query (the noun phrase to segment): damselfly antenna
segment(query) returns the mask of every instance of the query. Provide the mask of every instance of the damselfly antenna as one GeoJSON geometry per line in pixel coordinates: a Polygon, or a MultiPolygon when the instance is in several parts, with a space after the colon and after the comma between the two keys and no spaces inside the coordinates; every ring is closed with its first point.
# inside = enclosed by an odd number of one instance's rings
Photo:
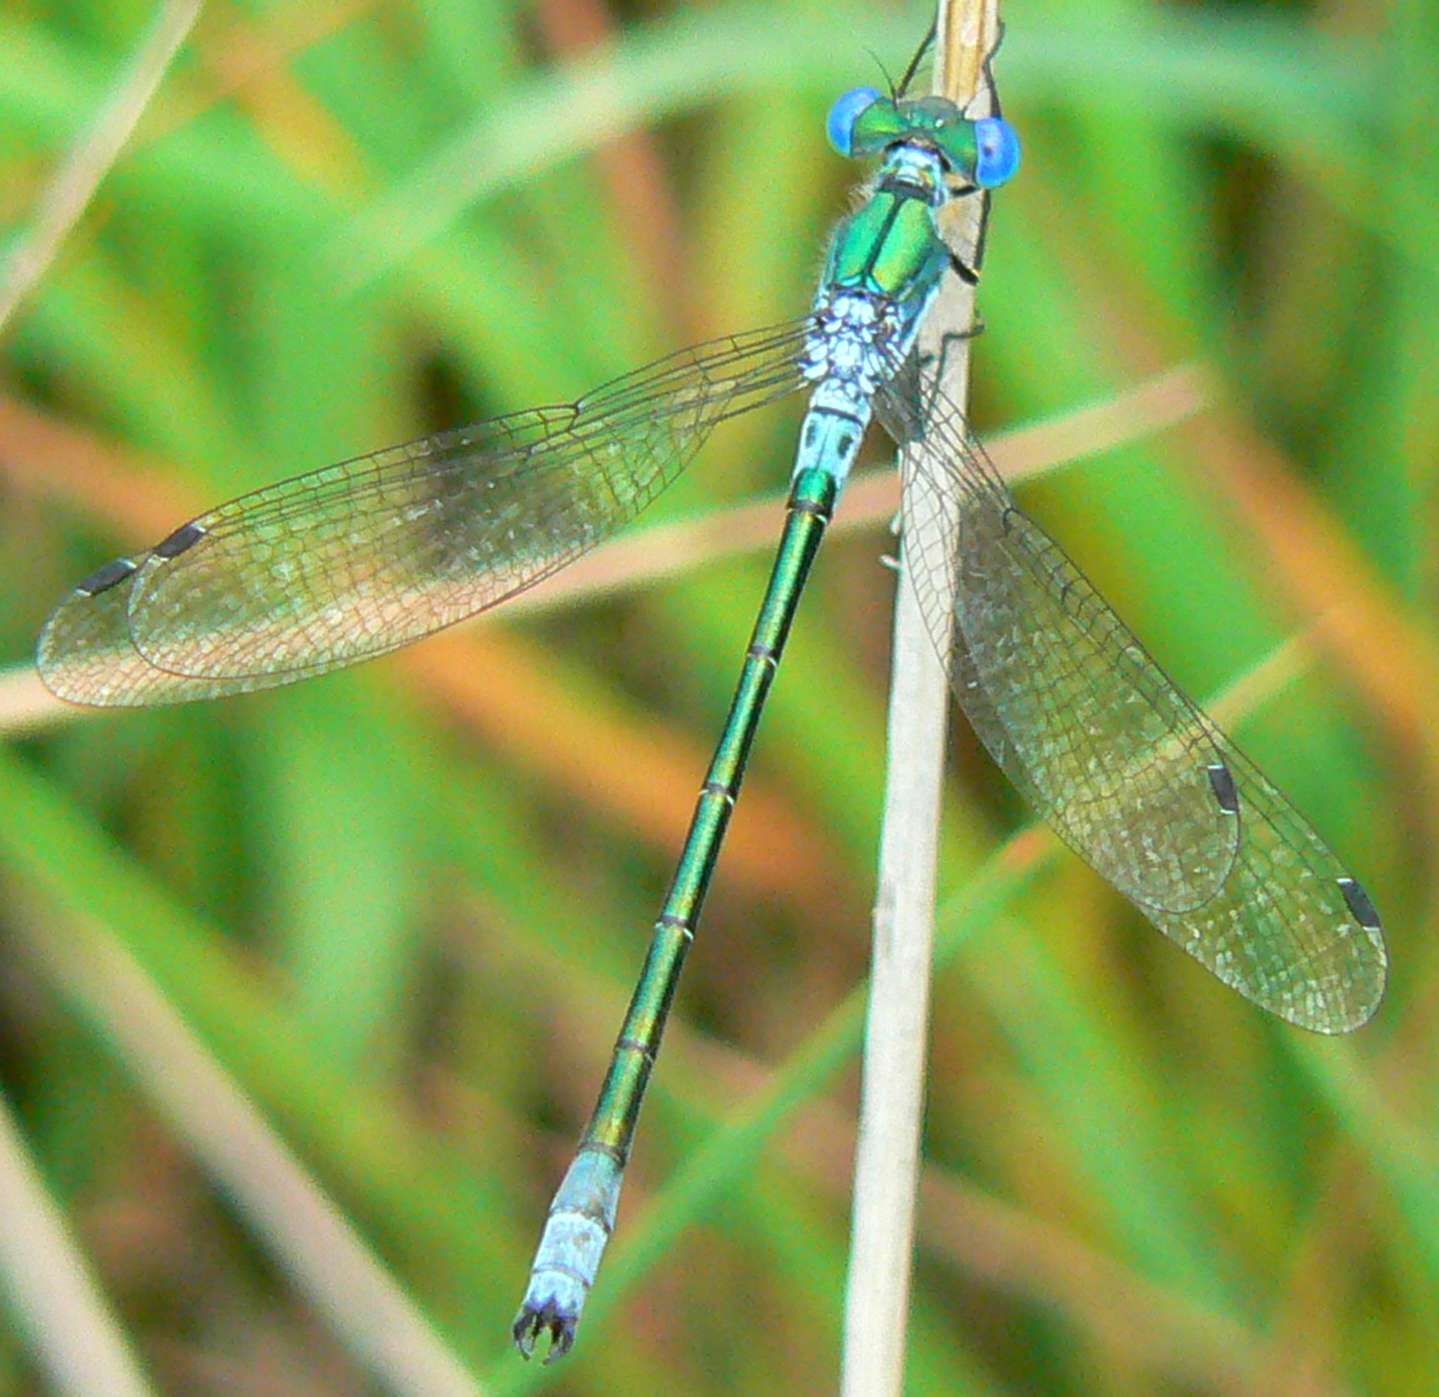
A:
{"type": "Polygon", "coordinates": [[[917,74],[918,69],[936,38],[937,32],[937,20],[931,24],[930,29],[905,70],[894,96],[896,101],[903,97],[917,74]]]}
{"type": "Polygon", "coordinates": [[[881,57],[872,49],[866,47],[865,51],[877,66],[889,92],[891,101],[897,101],[899,96],[896,90],[894,80],[881,57]]]}

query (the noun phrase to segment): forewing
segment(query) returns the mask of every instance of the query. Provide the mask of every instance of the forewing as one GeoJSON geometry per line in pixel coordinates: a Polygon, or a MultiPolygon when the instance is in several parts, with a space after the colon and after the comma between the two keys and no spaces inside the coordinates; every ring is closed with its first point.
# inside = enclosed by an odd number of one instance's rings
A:
{"type": "Polygon", "coordinates": [[[334,465],[250,493],[193,520],[134,562],[134,570],[106,589],[78,588],[55,612],[41,637],[39,665],[46,684],[61,697],[90,704],[146,704],[212,696],[288,683],[391,650],[500,602],[559,569],[632,520],[687,464],[719,421],[805,386],[800,364],[807,320],[684,350],[567,405],[518,413],[334,465]]]}
{"type": "Polygon", "coordinates": [[[212,680],[194,679],[156,669],[136,651],[130,637],[128,611],[136,570],[148,554],[134,560],[119,560],[94,575],[96,579],[114,569],[128,568],[128,574],[92,594],[87,588],[91,578],[72,591],[54,611],[42,631],[37,650],[37,667],[48,689],[64,700],[98,706],[135,706],[182,702],[245,692],[285,684],[303,676],[292,673],[258,675],[249,680],[212,680]]]}
{"type": "Polygon", "coordinates": [[[987,749],[1067,842],[1179,945],[1246,997],[1301,1026],[1331,1033],[1355,1027],[1372,1013],[1382,992],[1387,965],[1378,919],[1367,897],[1287,800],[1178,689],[1057,544],[1018,509],[957,408],[931,389],[923,412],[892,395],[884,413],[911,440],[904,455],[904,542],[907,567],[929,628],[947,661],[952,687],[987,749]]]}
{"type": "Polygon", "coordinates": [[[1245,997],[1301,1027],[1324,1033],[1346,1033],[1364,1024],[1376,1010],[1386,987],[1388,960],[1379,916],[1363,887],[1350,876],[1338,858],[1270,780],[1222,734],[1215,731],[1215,743],[1234,778],[1241,813],[1242,843],[1233,871],[1217,895],[1198,909],[1179,915],[1142,908],[1161,931],[1245,997]]]}
{"type": "Polygon", "coordinates": [[[1070,844],[1115,886],[1146,909],[1183,913],[1212,899],[1229,876],[1239,844],[1239,823],[1229,801],[1225,772],[1206,720],[1174,686],[1064,553],[1016,506],[958,411],[930,390],[920,429],[904,453],[904,543],[907,566],[929,628],[948,661],[953,689],[994,759],[1070,844]]]}

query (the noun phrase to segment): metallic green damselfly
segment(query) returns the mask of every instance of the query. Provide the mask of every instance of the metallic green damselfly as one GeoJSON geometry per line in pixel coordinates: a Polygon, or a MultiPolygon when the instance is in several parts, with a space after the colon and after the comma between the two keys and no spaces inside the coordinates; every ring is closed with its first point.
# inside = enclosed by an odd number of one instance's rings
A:
{"type": "Polygon", "coordinates": [[[1349,1031],[1369,1018],[1382,995],[1387,963],[1378,916],[1367,895],[1289,802],[1171,682],[1061,549],[1019,510],[959,411],[915,356],[916,336],[944,276],[978,277],[940,235],[940,214],[957,200],[985,200],[1018,169],[1019,140],[1000,115],[972,118],[943,98],[907,99],[901,90],[886,97],[867,87],[841,96],[828,118],[829,140],[844,155],[879,162],[860,207],[836,229],[812,311],[796,321],[678,352],[570,404],[517,413],[340,463],[260,489],[187,522],[145,553],[112,562],[83,580],[54,611],[39,641],[39,672],[60,698],[91,705],[146,705],[228,695],[290,683],[394,649],[501,602],[559,569],[633,519],[690,461],[718,422],[792,394],[808,392],[782,537],[735,694],[594,1113],[551,1207],[514,1335],[526,1355],[546,1336],[553,1356],[568,1350],[612,1227],[638,1114],[766,699],[818,546],[873,416],[904,446],[904,563],[959,700],[988,750],[1061,836],[1168,936],[1239,993],[1295,1024],[1323,1032],[1349,1031]]]}

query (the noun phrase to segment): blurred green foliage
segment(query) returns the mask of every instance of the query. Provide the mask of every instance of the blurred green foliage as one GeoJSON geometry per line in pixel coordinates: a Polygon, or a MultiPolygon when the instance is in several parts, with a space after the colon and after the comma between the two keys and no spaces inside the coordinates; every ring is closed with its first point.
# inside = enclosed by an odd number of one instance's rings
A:
{"type": "MultiPolygon", "coordinates": [[[[123,948],[488,1391],[810,1392],[833,1385],[842,1306],[858,1019],[880,802],[889,595],[879,529],[828,545],[775,695],[721,870],[642,1126],[615,1247],[571,1360],[542,1372],[504,1351],[541,1215],[593,1093],[741,653],[768,559],[699,559],[684,578],[486,627],[304,687],[189,709],[81,717],[0,752],[1,1079],[9,1110],[159,1391],[368,1391],[362,1351],[288,1267],[183,1110],[167,1102],[102,948],[123,948]]],[[[1439,671],[1434,634],[1439,273],[1439,14],[1432,5],[1031,4],[1012,5],[998,75],[1027,163],[994,207],[974,371],[981,429],[1067,410],[1183,361],[1209,365],[1225,408],[1196,425],[1086,459],[1024,494],[1190,691],[1213,696],[1298,629],[1314,627],[1313,662],[1241,719],[1235,731],[1351,863],[1385,913],[1396,971],[1381,1017],[1354,1042],[1321,1042],[1275,1024],[1204,975],[1075,862],[1037,839],[1006,845],[1028,817],[956,721],[909,1386],[913,1392],[1420,1391],[1432,1385],[1439,1302],[1432,860],[1439,792],[1439,671]]],[[[806,306],[825,234],[856,175],[822,141],[832,95],[905,62],[929,15],[872,5],[292,0],[210,5],[124,153],[0,346],[0,638],[17,668],[65,585],[221,496],[395,440],[580,391],[686,341],[784,319],[806,306]],[[104,449],[38,457],[17,407],[104,449]]],[[[21,1],[0,11],[0,265],[29,227],[44,188],[113,89],[155,12],[150,0],[21,1]]],[[[783,485],[793,413],[737,424],[651,513],[692,516],[783,485]]],[[[0,1331],[0,1391],[44,1385],[16,1310],[0,1331]]]]}

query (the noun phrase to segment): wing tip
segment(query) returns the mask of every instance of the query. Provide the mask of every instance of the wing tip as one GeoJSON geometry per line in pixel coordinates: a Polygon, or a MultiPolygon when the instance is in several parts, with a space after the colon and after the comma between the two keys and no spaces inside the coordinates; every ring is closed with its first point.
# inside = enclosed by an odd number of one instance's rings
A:
{"type": "Polygon", "coordinates": [[[1327,984],[1311,984],[1303,996],[1297,999],[1290,993],[1264,1005],[1292,1025],[1326,1036],[1338,1036],[1354,1032],[1369,1023],[1378,1013],[1387,992],[1390,960],[1379,927],[1361,924],[1358,929],[1364,934],[1365,948],[1355,948],[1349,964],[1327,984]]]}

